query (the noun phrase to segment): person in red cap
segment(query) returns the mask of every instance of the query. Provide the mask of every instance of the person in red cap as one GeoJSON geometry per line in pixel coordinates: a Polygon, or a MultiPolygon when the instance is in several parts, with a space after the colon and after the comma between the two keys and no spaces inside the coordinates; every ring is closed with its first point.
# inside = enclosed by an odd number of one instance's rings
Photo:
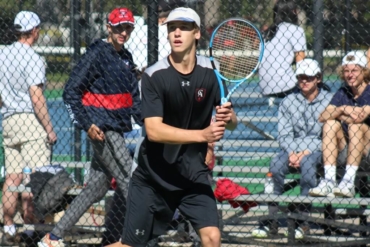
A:
{"type": "MultiPolygon", "coordinates": [[[[72,121],[76,126],[86,131],[94,150],[89,179],[86,186],[73,201],[63,216],[50,233],[46,234],[44,238],[38,243],[38,247],[64,247],[63,238],[66,230],[68,230],[74,225],[93,203],[102,199],[110,187],[112,176],[116,179],[119,188],[125,196],[127,195],[129,178],[132,163],[132,159],[128,149],[125,144],[124,133],[132,130],[131,118],[133,117],[138,124],[142,125],[140,106],[140,96],[131,54],[123,47],[134,28],[134,18],[132,12],[127,8],[116,8],[109,14],[107,26],[108,38],[96,40],[88,47],[87,51],[74,68],[64,89],[63,98],[72,121]]],[[[123,202],[121,207],[126,207],[123,202]]]]}

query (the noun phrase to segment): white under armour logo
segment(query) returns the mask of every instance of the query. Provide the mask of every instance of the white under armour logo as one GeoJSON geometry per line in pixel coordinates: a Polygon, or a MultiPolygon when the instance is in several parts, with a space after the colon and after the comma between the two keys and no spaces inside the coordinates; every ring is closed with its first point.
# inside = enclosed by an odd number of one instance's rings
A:
{"type": "Polygon", "coordinates": [[[190,86],[190,81],[182,81],[182,85],[183,87],[186,86],[190,86]]]}
{"type": "Polygon", "coordinates": [[[138,235],[142,235],[142,237],[145,233],[145,230],[141,230],[141,231],[138,229],[136,229],[136,233],[134,234],[138,235]]]}

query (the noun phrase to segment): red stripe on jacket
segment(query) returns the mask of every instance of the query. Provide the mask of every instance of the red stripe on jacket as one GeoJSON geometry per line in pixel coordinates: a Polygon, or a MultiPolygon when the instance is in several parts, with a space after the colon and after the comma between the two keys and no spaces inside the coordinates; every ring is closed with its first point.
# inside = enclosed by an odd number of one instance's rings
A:
{"type": "Polygon", "coordinates": [[[133,103],[133,101],[132,97],[130,93],[112,94],[108,95],[104,94],[96,94],[89,92],[85,92],[83,96],[82,97],[82,104],[85,106],[91,106],[99,108],[103,108],[111,110],[117,110],[119,109],[132,107],[133,103]]]}

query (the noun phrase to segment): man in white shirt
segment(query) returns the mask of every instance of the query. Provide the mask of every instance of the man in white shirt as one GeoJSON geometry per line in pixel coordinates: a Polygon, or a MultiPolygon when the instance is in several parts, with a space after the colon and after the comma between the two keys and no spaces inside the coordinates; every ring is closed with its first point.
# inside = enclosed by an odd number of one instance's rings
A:
{"type": "MultiPolygon", "coordinates": [[[[14,25],[18,41],[8,46],[1,51],[0,56],[0,88],[2,103],[1,113],[3,117],[3,142],[5,154],[5,162],[6,176],[3,188],[3,198],[2,196],[3,210],[4,234],[2,244],[16,244],[18,239],[13,219],[17,209],[17,203],[18,193],[8,191],[9,186],[19,186],[22,181],[22,169],[27,166],[33,170],[38,167],[50,164],[51,146],[57,141],[57,137],[50,119],[43,91],[46,83],[45,66],[43,59],[34,51],[32,47],[38,39],[40,28],[40,19],[35,13],[27,11],[22,11],[17,14],[14,21],[14,25]]],[[[22,194],[23,218],[26,225],[34,222],[32,200],[32,196],[27,193],[22,194]]]]}

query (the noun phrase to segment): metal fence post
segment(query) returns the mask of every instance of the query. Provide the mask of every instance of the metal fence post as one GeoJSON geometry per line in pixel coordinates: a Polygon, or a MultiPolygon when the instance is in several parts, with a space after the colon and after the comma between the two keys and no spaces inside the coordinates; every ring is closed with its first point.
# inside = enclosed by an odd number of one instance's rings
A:
{"type": "Polygon", "coordinates": [[[148,31],[148,57],[148,66],[150,66],[154,64],[154,63],[158,61],[158,10],[158,4],[157,0],[153,0],[155,1],[148,1],[148,31]]]}
{"type": "Polygon", "coordinates": [[[323,67],[323,57],[324,41],[323,37],[324,33],[323,20],[323,0],[317,0],[315,1],[314,2],[313,11],[313,15],[314,21],[313,19],[314,41],[313,47],[314,53],[314,59],[320,64],[321,70],[323,67]]]}
{"type": "MultiPolygon", "coordinates": [[[[72,4],[71,9],[71,17],[72,24],[71,22],[72,36],[72,45],[74,50],[72,60],[72,66],[74,67],[79,59],[81,54],[80,53],[81,45],[80,28],[79,23],[81,7],[81,0],[72,0],[71,3],[72,4]]],[[[81,129],[74,127],[74,161],[81,161],[81,129]]],[[[75,175],[75,179],[77,183],[82,184],[82,169],[80,168],[74,170],[75,175]]]]}

